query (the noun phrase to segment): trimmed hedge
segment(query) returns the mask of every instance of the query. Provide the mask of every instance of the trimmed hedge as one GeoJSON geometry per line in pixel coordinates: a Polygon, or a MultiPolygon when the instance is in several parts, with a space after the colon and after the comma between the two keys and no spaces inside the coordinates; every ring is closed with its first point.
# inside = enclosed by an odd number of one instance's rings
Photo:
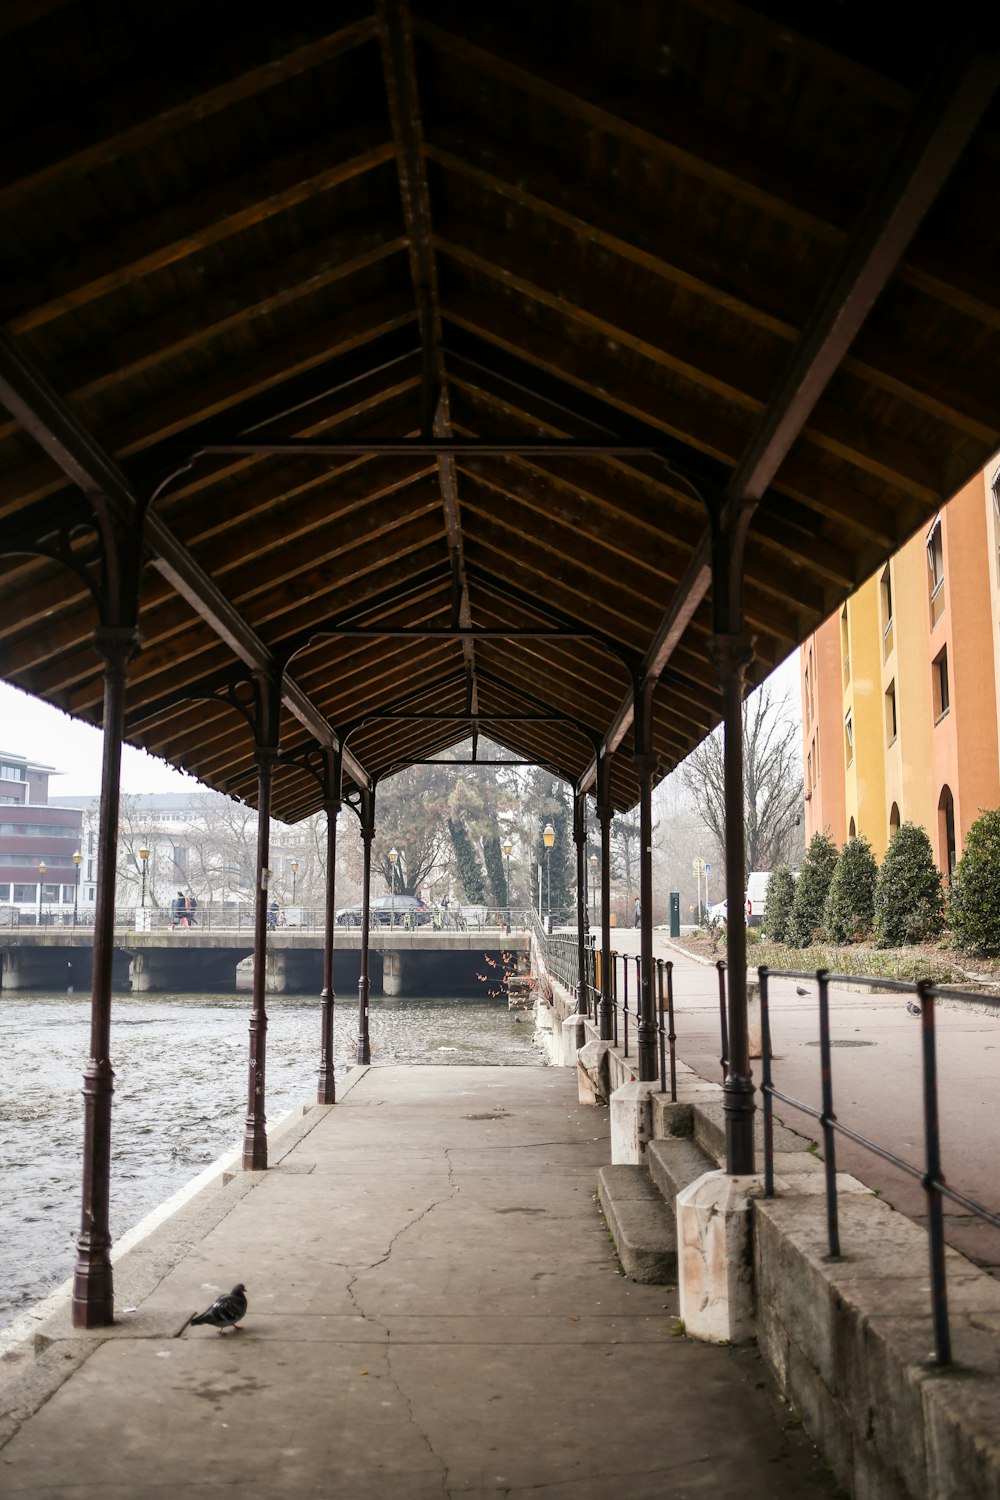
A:
{"type": "Polygon", "coordinates": [[[768,883],[761,929],[765,936],[774,942],[786,943],[796,887],[795,877],[788,865],[780,865],[772,873],[768,883]]]}
{"type": "Polygon", "coordinates": [[[1000,810],[983,812],[970,827],[962,855],[954,870],[951,883],[950,913],[956,944],[975,955],[995,955],[1000,953],[1000,810]]]}
{"type": "Polygon", "coordinates": [[[867,838],[862,834],[849,839],[840,852],[833,873],[824,909],[824,925],[826,937],[836,944],[864,941],[871,935],[874,916],[874,893],[878,867],[867,838]]]}
{"type": "Polygon", "coordinates": [[[906,821],[894,832],[876,881],[874,904],[874,937],[877,948],[888,948],[927,941],[938,935],[944,926],[944,905],[942,877],[935,863],[929,838],[923,827],[906,821]]]}
{"type": "Polygon", "coordinates": [[[826,833],[816,833],[810,841],[796,887],[789,924],[788,942],[797,947],[808,947],[822,932],[824,909],[838,855],[836,846],[826,833]]]}

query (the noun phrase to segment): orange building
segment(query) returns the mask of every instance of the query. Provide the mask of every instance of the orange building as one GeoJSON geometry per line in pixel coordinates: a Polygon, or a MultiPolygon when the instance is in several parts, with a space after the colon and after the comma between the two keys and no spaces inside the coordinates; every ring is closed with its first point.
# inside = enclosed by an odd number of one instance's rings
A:
{"type": "Polygon", "coordinates": [[[926,827],[941,871],[951,873],[969,828],[982,810],[1000,806],[1000,471],[995,464],[957,494],[926,529],[916,535],[803,644],[800,654],[803,713],[806,836],[825,829],[839,845],[854,832],[866,834],[880,860],[893,830],[903,820],[926,827]]]}

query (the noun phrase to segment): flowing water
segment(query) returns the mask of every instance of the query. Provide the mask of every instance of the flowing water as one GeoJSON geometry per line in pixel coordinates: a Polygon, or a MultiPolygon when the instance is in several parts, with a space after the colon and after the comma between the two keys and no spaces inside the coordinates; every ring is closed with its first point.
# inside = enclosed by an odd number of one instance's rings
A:
{"type": "MultiPolygon", "coordinates": [[[[249,1003],[245,997],[153,995],[114,999],[112,1042],[115,1091],[113,1116],[112,1235],[116,1238],[241,1139],[246,1110],[249,1003]]],[[[80,1212],[82,1080],[89,1044],[89,997],[17,992],[0,996],[0,1326],[71,1274],[80,1212]]],[[[538,1065],[541,1056],[532,1043],[531,1017],[509,1012],[505,1000],[424,998],[372,999],[370,1023],[373,1063],[538,1065]]],[[[292,1107],[315,1097],[320,1031],[319,1003],[314,997],[268,997],[267,1112],[271,1124],[292,1107]]],[[[350,1066],[357,1044],[357,1006],[337,1005],[334,1052],[338,1076],[350,1066]]]]}

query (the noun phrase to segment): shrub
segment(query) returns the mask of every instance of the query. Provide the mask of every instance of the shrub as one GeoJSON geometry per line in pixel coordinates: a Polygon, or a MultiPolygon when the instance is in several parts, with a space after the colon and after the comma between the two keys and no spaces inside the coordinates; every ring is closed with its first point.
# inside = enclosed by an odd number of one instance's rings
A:
{"type": "Polygon", "coordinates": [[[994,955],[1000,953],[1000,809],[982,813],[969,829],[963,853],[952,875],[950,906],[955,939],[959,946],[977,955],[994,955]]]}
{"type": "Polygon", "coordinates": [[[937,936],[944,924],[942,877],[935,864],[929,838],[923,827],[906,821],[894,832],[876,881],[874,904],[874,934],[876,946],[885,948],[921,942],[937,936]]]}
{"type": "Polygon", "coordinates": [[[810,841],[796,887],[789,923],[787,941],[794,946],[807,947],[822,930],[824,908],[837,858],[837,847],[826,833],[816,833],[810,841]]]}
{"type": "Polygon", "coordinates": [[[878,868],[868,840],[862,834],[848,840],[839,853],[824,907],[824,924],[828,940],[838,943],[863,941],[870,936],[874,918],[874,893],[878,868]]]}
{"type": "Polygon", "coordinates": [[[783,943],[787,941],[791,913],[795,895],[795,878],[788,865],[780,865],[772,873],[768,884],[761,926],[764,935],[775,942],[783,943]]]}

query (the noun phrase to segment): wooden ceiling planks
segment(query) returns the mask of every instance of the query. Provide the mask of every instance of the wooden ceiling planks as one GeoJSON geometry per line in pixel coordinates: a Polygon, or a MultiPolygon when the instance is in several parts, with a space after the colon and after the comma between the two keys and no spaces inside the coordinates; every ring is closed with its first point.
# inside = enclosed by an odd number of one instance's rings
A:
{"type": "MultiPolygon", "coordinates": [[[[746,616],[758,639],[755,681],[997,448],[1000,218],[989,185],[998,150],[993,42],[980,37],[930,115],[927,86],[957,36],[957,16],[896,34],[874,17],[810,12],[792,26],[770,6],[711,0],[609,6],[578,0],[557,11],[515,0],[472,11],[455,0],[303,0],[287,15],[250,0],[235,36],[188,0],[164,0],[147,32],[120,0],[22,3],[9,13],[0,116],[11,124],[0,157],[0,309],[12,347],[9,418],[0,421],[0,673],[96,722],[101,710],[90,591],[64,564],[95,546],[86,490],[116,462],[123,494],[142,495],[172,472],[150,515],[139,655],[130,676],[130,737],[220,785],[252,795],[252,744],[242,717],[210,696],[250,670],[286,663],[283,738],[291,750],[351,730],[348,777],[362,780],[462,742],[473,725],[510,753],[586,781],[599,743],[612,748],[615,805],[632,803],[631,675],[654,674],[654,750],[662,773],[718,722],[721,698],[707,648],[713,626],[706,546],[707,506],[748,483],[759,498],[746,552],[746,616]],[[570,438],[644,443],[657,453],[584,456],[192,454],[233,438],[384,442],[428,432],[508,443],[570,438]],[[937,120],[911,173],[923,199],[879,269],[880,287],[837,345],[837,284],[845,309],[864,292],[865,203],[907,212],[889,165],[918,138],[922,121],[937,120]]],[[[275,811],[299,818],[322,801],[307,773],[285,768],[275,784],[275,811]]]]}

